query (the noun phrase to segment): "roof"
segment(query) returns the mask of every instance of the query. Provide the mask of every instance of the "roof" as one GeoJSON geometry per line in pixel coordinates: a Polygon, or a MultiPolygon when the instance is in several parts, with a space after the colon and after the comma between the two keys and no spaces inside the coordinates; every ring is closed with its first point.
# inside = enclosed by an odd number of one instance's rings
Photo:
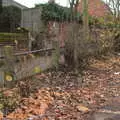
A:
{"type": "MultiPolygon", "coordinates": [[[[104,4],[106,3],[101,0],[89,0],[88,3],[88,11],[90,16],[99,17],[103,17],[111,13],[110,9],[107,4],[104,4]]],[[[83,10],[83,7],[82,6],[83,2],[82,1],[84,0],[81,0],[78,6],[78,12],[79,10],[82,14],[83,10]]]]}
{"type": "Polygon", "coordinates": [[[19,8],[22,9],[28,8],[27,7],[13,0],[2,0],[2,6],[12,6],[10,5],[15,6],[19,8]]]}

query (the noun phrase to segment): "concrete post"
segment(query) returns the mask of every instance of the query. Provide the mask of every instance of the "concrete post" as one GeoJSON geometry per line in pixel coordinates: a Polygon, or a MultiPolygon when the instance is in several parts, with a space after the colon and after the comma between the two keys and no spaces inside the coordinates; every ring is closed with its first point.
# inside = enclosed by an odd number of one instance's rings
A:
{"type": "Polygon", "coordinates": [[[4,84],[4,72],[1,68],[0,70],[0,86],[1,88],[4,84]]]}
{"type": "Polygon", "coordinates": [[[7,84],[11,81],[13,81],[15,77],[14,68],[14,63],[15,65],[14,61],[15,63],[15,58],[13,54],[13,47],[11,46],[5,46],[4,49],[4,54],[5,58],[4,63],[4,70],[3,68],[4,74],[4,83],[7,84]]]}
{"type": "Polygon", "coordinates": [[[54,66],[57,70],[59,66],[57,65],[59,65],[60,53],[59,42],[57,41],[53,41],[53,48],[55,48],[55,52],[54,50],[52,55],[53,59],[53,68],[54,66]]]}

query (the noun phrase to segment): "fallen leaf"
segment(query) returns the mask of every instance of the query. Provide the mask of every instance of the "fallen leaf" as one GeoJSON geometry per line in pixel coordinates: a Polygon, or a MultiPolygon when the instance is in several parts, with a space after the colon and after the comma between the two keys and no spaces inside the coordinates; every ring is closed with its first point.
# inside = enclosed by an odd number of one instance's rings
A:
{"type": "Polygon", "coordinates": [[[3,114],[0,110],[0,119],[3,119],[3,114]]]}
{"type": "Polygon", "coordinates": [[[82,105],[79,105],[76,107],[78,111],[83,112],[85,113],[90,111],[90,109],[82,105]]]}

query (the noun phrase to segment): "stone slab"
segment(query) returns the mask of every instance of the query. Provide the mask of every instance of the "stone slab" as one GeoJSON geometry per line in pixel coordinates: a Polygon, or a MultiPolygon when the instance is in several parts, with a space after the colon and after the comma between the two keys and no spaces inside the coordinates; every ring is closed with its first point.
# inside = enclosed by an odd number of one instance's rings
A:
{"type": "Polygon", "coordinates": [[[109,103],[104,106],[98,111],[93,114],[90,120],[120,120],[120,97],[115,97],[117,98],[113,98],[109,101],[107,102],[109,103]]]}

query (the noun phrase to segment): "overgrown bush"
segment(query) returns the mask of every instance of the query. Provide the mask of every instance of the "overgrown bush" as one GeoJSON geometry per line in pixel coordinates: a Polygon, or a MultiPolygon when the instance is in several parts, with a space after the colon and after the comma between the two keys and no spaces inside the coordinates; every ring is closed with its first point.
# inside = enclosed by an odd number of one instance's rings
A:
{"type": "Polygon", "coordinates": [[[21,9],[17,8],[19,7],[11,6],[6,6],[8,7],[4,7],[3,6],[2,11],[0,15],[0,32],[12,32],[16,31],[16,28],[20,26],[21,18],[21,9]]]}
{"type": "Polygon", "coordinates": [[[87,46],[89,41],[84,41],[83,37],[83,33],[82,26],[80,28],[80,25],[76,24],[71,24],[69,28],[67,29],[69,29],[66,42],[65,45],[65,60],[68,65],[68,66],[73,68],[76,67],[76,63],[77,65],[77,67],[81,69],[86,67],[88,64],[89,58],[91,53],[90,52],[89,48],[86,48],[90,46],[87,46]]]}
{"type": "Polygon", "coordinates": [[[15,91],[9,90],[11,91],[7,90],[3,90],[5,91],[1,91],[0,94],[0,111],[2,111],[6,113],[4,114],[11,112],[12,111],[18,106],[19,102],[19,96],[15,91]]]}
{"type": "Polygon", "coordinates": [[[120,23],[117,19],[117,21],[114,20],[113,16],[106,16],[106,20],[105,18],[98,18],[100,19],[96,18],[90,17],[89,21],[90,29],[92,29],[95,33],[95,35],[97,31],[97,35],[95,36],[98,36],[97,39],[100,39],[100,44],[102,45],[101,50],[102,53],[106,53],[107,51],[112,52],[112,51],[119,52],[120,50],[120,33],[119,31],[120,27],[120,23]]]}
{"type": "Polygon", "coordinates": [[[110,53],[112,53],[113,49],[114,37],[114,32],[110,30],[112,29],[106,29],[108,28],[104,29],[99,29],[95,27],[94,29],[93,27],[92,31],[91,29],[92,33],[91,35],[93,40],[96,41],[97,46],[96,50],[97,48],[97,53],[96,54],[100,56],[100,55],[104,55],[110,53]]]}
{"type": "Polygon", "coordinates": [[[120,31],[118,30],[116,30],[115,35],[114,44],[114,48],[115,52],[120,52],[120,31]]]}
{"type": "Polygon", "coordinates": [[[47,23],[49,21],[55,21],[59,22],[66,21],[73,21],[74,20],[80,22],[82,21],[82,18],[80,13],[78,13],[73,16],[72,17],[71,10],[70,8],[61,6],[55,3],[48,3],[46,4],[37,4],[36,7],[42,7],[42,13],[41,17],[44,22],[47,23]]]}
{"type": "Polygon", "coordinates": [[[95,26],[89,29],[89,35],[87,40],[84,39],[83,29],[82,25],[75,23],[77,24],[69,25],[71,26],[68,31],[68,34],[65,46],[65,56],[66,62],[69,66],[74,67],[75,67],[76,63],[78,64],[77,67],[80,68],[84,68],[89,65],[89,59],[92,57],[96,57],[103,55],[107,55],[108,53],[112,53],[114,49],[114,45],[115,33],[112,29],[106,28],[99,28],[95,26]],[[77,57],[77,61],[76,59],[77,57]]]}

